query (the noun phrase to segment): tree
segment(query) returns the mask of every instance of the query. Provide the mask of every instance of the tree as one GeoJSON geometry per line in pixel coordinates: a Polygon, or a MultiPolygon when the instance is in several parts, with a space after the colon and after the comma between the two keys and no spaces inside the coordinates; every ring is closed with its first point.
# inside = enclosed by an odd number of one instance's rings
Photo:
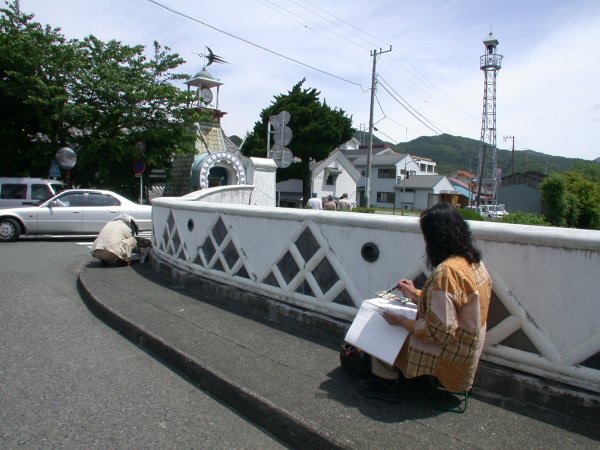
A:
{"type": "Polygon", "coordinates": [[[33,15],[22,14],[16,1],[0,11],[0,138],[5,152],[10,152],[10,165],[3,165],[1,174],[44,176],[55,153],[61,146],[70,146],[78,152],[78,162],[73,172],[77,183],[83,186],[97,186],[113,189],[130,196],[135,193],[139,182],[134,178],[131,166],[135,159],[143,159],[148,168],[167,168],[174,153],[192,151],[195,137],[193,123],[207,119],[188,107],[189,94],[173,85],[174,81],[188,79],[187,75],[171,73],[185,61],[155,42],[153,56],[147,57],[143,46],[128,46],[116,41],[103,42],[91,35],[81,40],[65,40],[59,31],[32,21],[33,15]],[[145,151],[141,152],[136,142],[145,143],[145,151]]]}
{"type": "Polygon", "coordinates": [[[72,50],[58,30],[31,21],[33,16],[21,13],[18,7],[19,3],[15,2],[0,10],[0,140],[2,144],[2,175],[40,175],[48,170],[50,159],[58,149],[56,145],[57,131],[60,127],[62,113],[68,97],[65,87],[65,75],[72,67],[72,50]]]}
{"type": "Polygon", "coordinates": [[[584,178],[580,173],[574,172],[568,172],[565,176],[566,183],[568,192],[574,197],[577,208],[577,214],[576,219],[572,225],[578,228],[589,229],[600,229],[600,184],[584,178]]]}
{"type": "Polygon", "coordinates": [[[302,161],[293,163],[287,168],[277,170],[277,180],[299,179],[303,180],[303,190],[304,204],[310,197],[310,161],[322,161],[339,145],[349,140],[355,132],[352,126],[352,118],[346,116],[344,110],[333,108],[319,100],[320,92],[313,88],[303,88],[304,79],[295,85],[287,94],[276,96],[270,106],[262,110],[260,114],[260,120],[256,122],[252,132],[247,135],[242,151],[244,155],[266,157],[266,145],[268,122],[270,117],[284,111],[290,112],[290,121],[288,125],[292,129],[293,137],[288,147],[297,158],[302,161]]]}
{"type": "Polygon", "coordinates": [[[119,191],[132,191],[137,183],[134,178],[131,164],[137,158],[144,160],[148,168],[169,166],[171,158],[178,148],[192,150],[195,134],[192,124],[200,119],[197,113],[188,107],[188,94],[173,85],[171,81],[185,79],[186,75],[175,75],[168,72],[184,62],[178,55],[170,53],[155,42],[153,58],[147,59],[142,46],[127,46],[115,41],[103,42],[91,36],[76,44],[80,63],[72,84],[69,84],[70,104],[64,116],[66,129],[77,131],[70,136],[71,143],[81,149],[77,175],[87,184],[110,186],[119,191]],[[145,151],[136,148],[137,141],[145,143],[145,151]]]}
{"type": "Polygon", "coordinates": [[[580,172],[571,171],[564,174],[551,173],[540,185],[545,219],[553,225],[589,229],[600,229],[600,184],[584,177],[580,172]]]}
{"type": "Polygon", "coordinates": [[[567,209],[566,188],[566,184],[563,176],[556,173],[552,173],[544,179],[540,185],[542,196],[543,211],[545,219],[551,224],[557,226],[563,226],[565,223],[565,217],[567,209]]]}

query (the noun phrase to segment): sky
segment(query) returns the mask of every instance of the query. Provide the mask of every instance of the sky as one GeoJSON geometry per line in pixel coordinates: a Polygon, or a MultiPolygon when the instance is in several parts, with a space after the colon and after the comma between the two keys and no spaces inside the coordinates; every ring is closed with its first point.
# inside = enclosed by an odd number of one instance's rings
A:
{"type": "Polygon", "coordinates": [[[105,41],[115,39],[129,45],[145,45],[150,54],[154,40],[187,60],[177,72],[194,75],[204,68],[206,46],[228,63],[209,65],[207,70],[222,83],[218,108],[227,113],[220,122],[226,134],[244,137],[260,118],[260,111],[272,104],[275,96],[286,93],[304,78],[304,87],[319,90],[321,100],[352,117],[354,128],[368,130],[370,115],[370,94],[374,50],[378,53],[376,60],[377,86],[373,112],[374,134],[387,142],[398,143],[442,133],[480,139],[483,108],[484,72],[479,69],[479,57],[485,53],[483,42],[491,31],[499,42],[497,52],[505,57],[497,76],[496,102],[497,148],[511,149],[513,140],[516,152],[528,149],[552,155],[591,160],[600,157],[600,49],[600,1],[596,0],[443,0],[212,0],[20,0],[21,11],[35,14],[34,21],[60,28],[65,37],[80,39],[91,34],[105,41]]]}

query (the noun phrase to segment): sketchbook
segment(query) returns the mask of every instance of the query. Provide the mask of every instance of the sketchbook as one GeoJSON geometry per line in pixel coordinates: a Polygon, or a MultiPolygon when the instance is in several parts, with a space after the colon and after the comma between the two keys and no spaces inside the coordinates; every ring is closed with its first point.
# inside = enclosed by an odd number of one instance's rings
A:
{"type": "Polygon", "coordinates": [[[418,309],[415,304],[381,298],[365,299],[358,312],[345,337],[346,342],[391,365],[393,364],[408,335],[408,331],[404,327],[391,325],[387,323],[381,314],[385,310],[389,310],[395,313],[414,320],[418,309]]]}

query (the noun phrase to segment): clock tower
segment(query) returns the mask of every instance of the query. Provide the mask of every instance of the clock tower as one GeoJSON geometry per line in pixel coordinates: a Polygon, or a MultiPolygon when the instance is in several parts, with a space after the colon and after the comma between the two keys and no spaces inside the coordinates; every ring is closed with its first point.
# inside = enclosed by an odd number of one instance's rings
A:
{"type": "Polygon", "coordinates": [[[189,91],[194,90],[194,98],[189,107],[202,111],[212,113],[212,118],[195,124],[196,134],[195,152],[193,154],[179,155],[173,162],[169,182],[165,185],[164,196],[182,196],[201,189],[220,186],[246,184],[246,160],[237,147],[225,134],[220,125],[220,118],[227,114],[219,109],[219,101],[220,89],[223,83],[208,72],[207,67],[212,61],[223,62],[215,60],[215,56],[209,48],[208,63],[203,69],[186,82],[189,91]]]}
{"type": "Polygon", "coordinates": [[[195,90],[195,99],[191,107],[213,110],[217,119],[226,114],[219,111],[219,98],[220,88],[223,84],[222,82],[212,76],[205,67],[201,71],[196,74],[192,79],[186,82],[189,92],[193,89],[195,90]]]}

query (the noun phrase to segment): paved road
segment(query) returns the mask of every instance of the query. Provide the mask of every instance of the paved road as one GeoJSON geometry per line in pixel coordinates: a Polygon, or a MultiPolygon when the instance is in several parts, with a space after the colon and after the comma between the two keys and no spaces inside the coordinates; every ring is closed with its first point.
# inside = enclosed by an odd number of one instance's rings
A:
{"type": "Polygon", "coordinates": [[[263,449],[284,448],[280,443],[177,375],[110,329],[87,310],[76,289],[76,280],[80,265],[88,260],[90,240],[33,238],[0,245],[0,448],[259,448],[263,449]]]}

